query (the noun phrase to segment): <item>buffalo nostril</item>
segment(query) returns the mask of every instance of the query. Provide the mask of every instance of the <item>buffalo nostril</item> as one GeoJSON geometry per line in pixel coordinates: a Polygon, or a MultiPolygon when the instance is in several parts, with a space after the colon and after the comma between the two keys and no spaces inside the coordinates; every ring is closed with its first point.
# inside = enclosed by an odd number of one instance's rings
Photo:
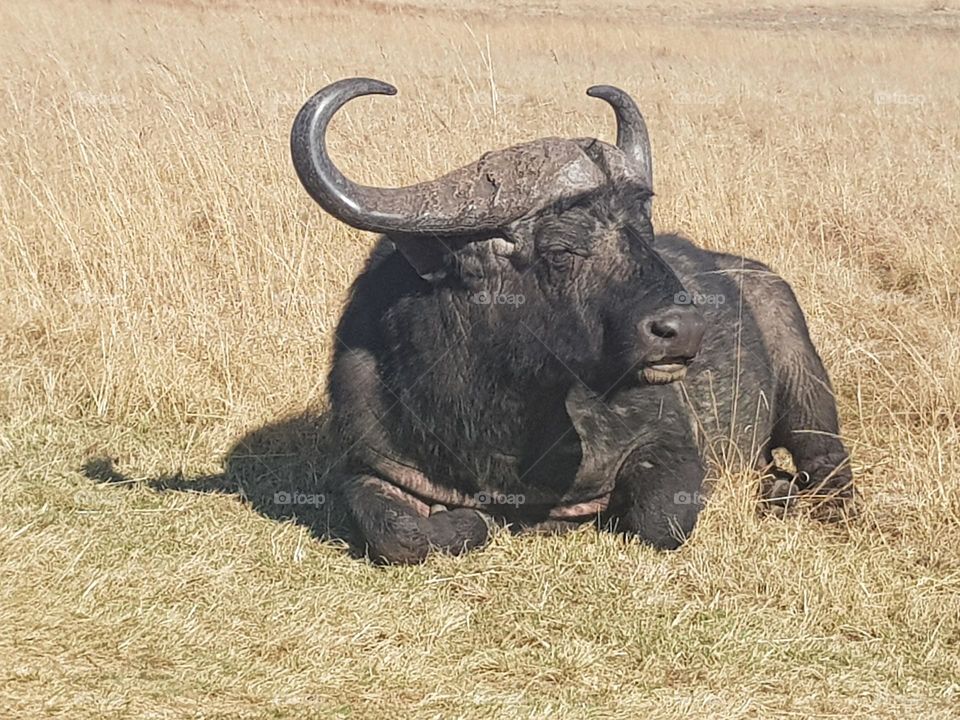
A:
{"type": "Polygon", "coordinates": [[[646,361],[672,360],[683,361],[689,360],[696,356],[700,348],[706,326],[705,320],[700,311],[690,306],[673,306],[661,310],[640,324],[641,340],[646,361]]]}
{"type": "Polygon", "coordinates": [[[658,338],[665,339],[673,339],[679,334],[680,330],[679,323],[675,320],[666,320],[658,319],[651,322],[649,328],[652,335],[658,338]]]}

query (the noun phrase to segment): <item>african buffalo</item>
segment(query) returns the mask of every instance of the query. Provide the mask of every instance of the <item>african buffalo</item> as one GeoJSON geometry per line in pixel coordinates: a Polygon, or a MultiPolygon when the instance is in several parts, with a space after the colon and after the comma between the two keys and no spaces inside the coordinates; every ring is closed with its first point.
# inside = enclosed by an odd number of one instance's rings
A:
{"type": "Polygon", "coordinates": [[[586,92],[611,104],[617,119],[616,146],[591,138],[544,138],[487,154],[467,167],[416,186],[386,189],[355,185],[334,166],[326,150],[325,133],[333,115],[349,100],[369,94],[395,95],[394,86],[360,78],[337,81],[310,98],[295,120],[291,137],[293,163],[306,190],[325,211],[354,228],[382,234],[356,281],[338,327],[328,391],[340,463],[332,489],[375,561],[418,563],[433,549],[457,553],[485,544],[495,522],[522,529],[555,530],[591,520],[661,548],[677,548],[695,527],[707,461],[771,467],[771,449],[788,448],[799,471],[790,481],[798,490],[826,489],[843,498],[852,497],[852,481],[829,379],[809,336],[804,316],[789,285],[758,261],[704,250],[676,235],[655,235],[651,224],[652,160],[646,125],[633,100],[620,89],[597,85],[586,92]]]}

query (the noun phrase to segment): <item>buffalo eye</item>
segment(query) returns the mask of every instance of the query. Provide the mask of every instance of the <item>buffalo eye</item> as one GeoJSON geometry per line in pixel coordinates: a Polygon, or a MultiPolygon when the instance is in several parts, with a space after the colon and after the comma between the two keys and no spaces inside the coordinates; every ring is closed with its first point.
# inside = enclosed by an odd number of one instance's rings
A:
{"type": "Polygon", "coordinates": [[[571,270],[577,257],[585,257],[586,255],[582,248],[577,248],[564,245],[553,245],[543,249],[541,253],[547,263],[553,268],[564,271],[571,270]]]}

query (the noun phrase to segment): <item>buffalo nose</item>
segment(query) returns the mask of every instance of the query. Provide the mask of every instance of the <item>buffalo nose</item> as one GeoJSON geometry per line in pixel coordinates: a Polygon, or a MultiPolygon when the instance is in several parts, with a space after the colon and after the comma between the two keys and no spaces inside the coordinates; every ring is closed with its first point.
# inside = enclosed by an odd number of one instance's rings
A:
{"type": "Polygon", "coordinates": [[[674,306],[653,314],[641,323],[642,339],[646,349],[647,358],[651,361],[666,359],[691,360],[699,350],[706,326],[703,316],[699,310],[692,306],[674,306]]]}

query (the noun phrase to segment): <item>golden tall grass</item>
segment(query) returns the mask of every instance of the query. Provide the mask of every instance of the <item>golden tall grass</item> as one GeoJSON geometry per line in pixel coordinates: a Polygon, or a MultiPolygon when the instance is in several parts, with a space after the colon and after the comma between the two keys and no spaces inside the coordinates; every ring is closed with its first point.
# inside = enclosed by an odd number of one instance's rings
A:
{"type": "MultiPolygon", "coordinates": [[[[277,2],[21,3],[0,6],[2,97],[0,121],[0,715],[6,717],[509,717],[870,717],[955,717],[960,700],[960,449],[959,73],[960,12],[949,3],[813,7],[781,1],[766,9],[581,0],[474,9],[471,3],[277,2]],[[378,570],[226,493],[157,491],[159,475],[180,489],[217,490],[222,456],[242,434],[321,402],[334,322],[373,238],[337,224],[309,201],[292,172],[287,147],[288,126],[304,98],[331,80],[357,74],[396,83],[400,96],[357,101],[336,118],[331,149],[353,178],[386,186],[428,178],[475,159],[480,152],[542,135],[614,135],[609,109],[582,93],[590,83],[614,83],[637,96],[651,128],[657,175],[656,226],[686,233],[701,244],[763,259],[792,281],[833,379],[866,510],[849,526],[824,526],[798,515],[782,520],[756,514],[756,478],[723,473],[693,540],[678,554],[661,554],[590,531],[562,538],[497,538],[491,548],[462,559],[437,558],[420,568],[378,570]],[[131,483],[95,484],[85,461],[112,457],[131,483]]],[[[295,456],[298,445],[281,427],[273,450],[295,456]]]]}

